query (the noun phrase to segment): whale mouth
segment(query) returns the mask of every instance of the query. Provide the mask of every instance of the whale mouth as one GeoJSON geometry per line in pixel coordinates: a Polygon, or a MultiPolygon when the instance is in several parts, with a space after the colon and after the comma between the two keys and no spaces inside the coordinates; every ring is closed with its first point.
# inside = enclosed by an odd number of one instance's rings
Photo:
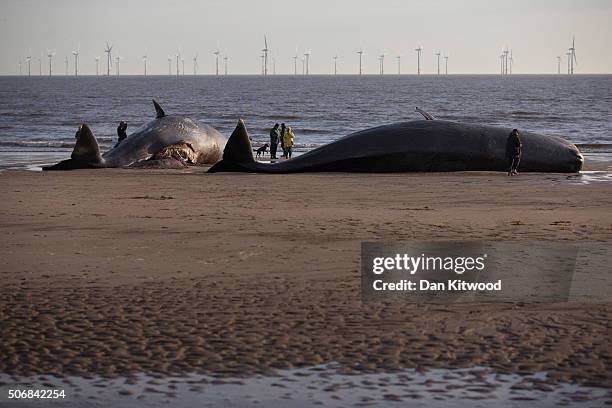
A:
{"type": "Polygon", "coordinates": [[[584,162],[584,158],[582,154],[578,152],[575,152],[575,157],[572,163],[575,172],[580,172],[581,168],[582,169],[584,162]]]}

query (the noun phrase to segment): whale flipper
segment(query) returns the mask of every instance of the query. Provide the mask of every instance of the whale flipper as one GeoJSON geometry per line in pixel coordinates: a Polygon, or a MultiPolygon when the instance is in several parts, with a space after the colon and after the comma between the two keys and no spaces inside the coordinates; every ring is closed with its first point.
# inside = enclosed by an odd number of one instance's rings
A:
{"type": "Polygon", "coordinates": [[[246,170],[248,171],[252,165],[256,163],[255,159],[253,158],[251,142],[245,125],[243,120],[240,119],[235,129],[228,140],[223,151],[223,159],[210,168],[208,172],[235,171],[237,169],[246,170]]]}
{"type": "Polygon", "coordinates": [[[156,118],[162,118],[166,115],[164,111],[160,105],[154,100],[153,99],[153,103],[156,110],[156,118]]]}

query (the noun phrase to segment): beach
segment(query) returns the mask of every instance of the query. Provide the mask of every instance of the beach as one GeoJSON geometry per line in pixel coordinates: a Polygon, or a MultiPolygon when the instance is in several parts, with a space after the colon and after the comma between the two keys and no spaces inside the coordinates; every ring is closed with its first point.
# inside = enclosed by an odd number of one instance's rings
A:
{"type": "Polygon", "coordinates": [[[596,175],[610,170],[610,162],[590,163],[584,176],[527,174],[509,178],[500,173],[411,174],[295,174],[291,175],[205,174],[203,167],[183,170],[139,170],[111,169],[52,172],[0,171],[0,186],[5,194],[0,207],[3,236],[1,296],[0,372],[17,376],[45,375],[117,378],[140,374],[173,375],[192,373],[240,378],[332,363],[343,373],[381,373],[417,369],[488,367],[498,373],[527,374],[547,372],[549,381],[608,388],[612,378],[609,341],[612,307],[609,297],[592,301],[529,304],[519,303],[440,305],[387,302],[362,303],[360,292],[360,243],[364,241],[547,241],[611,243],[612,239],[612,183],[597,181],[596,175]]]}

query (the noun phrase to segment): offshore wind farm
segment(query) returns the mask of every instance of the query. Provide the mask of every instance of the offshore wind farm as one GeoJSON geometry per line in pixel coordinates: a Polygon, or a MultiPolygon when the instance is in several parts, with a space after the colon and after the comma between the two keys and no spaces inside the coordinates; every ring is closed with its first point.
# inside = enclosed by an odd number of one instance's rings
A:
{"type": "MultiPolygon", "coordinates": [[[[357,52],[358,57],[351,68],[346,61],[344,71],[338,73],[338,60],[339,56],[337,52],[327,57],[333,59],[333,65],[331,70],[327,72],[312,72],[310,66],[311,55],[318,55],[310,49],[305,49],[301,57],[302,69],[299,74],[304,75],[316,74],[323,75],[362,75],[366,74],[391,75],[419,75],[423,74],[440,75],[449,75],[449,52],[437,49],[433,55],[435,64],[433,70],[426,70],[427,62],[424,45],[420,45],[415,48],[416,61],[413,70],[406,69],[403,73],[401,67],[401,56],[397,54],[397,73],[385,72],[384,60],[387,53],[383,52],[377,55],[378,71],[367,72],[364,65],[366,53],[362,45],[357,52]],[[441,56],[444,60],[444,69],[441,71],[441,56]]],[[[263,47],[259,56],[261,63],[260,75],[298,75],[297,64],[298,55],[297,46],[295,55],[289,54],[279,58],[293,62],[287,71],[277,71],[277,62],[280,53],[268,45],[268,34],[263,34],[263,47]]],[[[212,61],[214,65],[213,71],[200,72],[198,60],[199,51],[195,51],[194,55],[190,58],[193,75],[228,75],[228,51],[222,54],[218,46],[209,53],[214,56],[212,61]],[[220,59],[222,59],[223,69],[220,69],[220,59]]],[[[514,51],[507,46],[503,46],[499,55],[500,66],[499,75],[504,76],[512,75],[514,66],[514,51]]],[[[81,75],[93,75],[100,76],[99,65],[99,57],[94,54],[100,50],[90,50],[94,56],[90,59],[95,61],[95,69],[88,73],[79,71],[80,42],[76,49],[69,52],[73,55],[72,65],[75,77],[81,75]]],[[[107,41],[104,50],[107,56],[107,63],[106,76],[111,76],[113,65],[115,69],[114,75],[121,75],[120,62],[126,58],[121,56],[112,57],[113,44],[107,41]]],[[[574,34],[565,54],[567,61],[567,75],[573,75],[577,73],[576,38],[574,34]]],[[[176,60],[175,76],[188,75],[185,66],[185,56],[181,55],[180,47],[174,55],[168,55],[169,70],[167,75],[172,75],[171,58],[176,60]]],[[[18,60],[18,76],[32,76],[30,49],[25,57],[18,60]],[[22,71],[24,64],[28,65],[27,72],[22,71]]],[[[156,61],[149,58],[147,51],[143,56],[144,71],[142,75],[146,76],[151,75],[149,69],[152,64],[159,68],[164,61],[161,57],[156,61]]],[[[59,75],[53,71],[54,58],[57,53],[46,50],[49,61],[49,67],[48,76],[59,75]]],[[[562,58],[551,52],[551,57],[557,61],[556,69],[541,74],[552,73],[561,74],[560,64],[562,58]]],[[[67,54],[65,58],[65,76],[69,75],[69,59],[67,54]]],[[[156,75],[165,75],[158,70],[156,75]]],[[[39,76],[44,75],[40,70],[39,76]]],[[[408,45],[405,50],[410,50],[408,45]]],[[[246,74],[258,74],[254,72],[246,74]]],[[[127,75],[138,75],[131,73],[127,75]]]]}

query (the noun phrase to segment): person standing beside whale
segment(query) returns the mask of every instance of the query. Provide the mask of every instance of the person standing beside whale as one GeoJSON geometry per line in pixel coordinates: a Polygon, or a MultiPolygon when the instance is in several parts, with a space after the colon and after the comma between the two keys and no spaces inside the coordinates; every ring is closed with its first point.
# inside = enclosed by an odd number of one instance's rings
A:
{"type": "Polygon", "coordinates": [[[285,123],[281,123],[280,136],[280,142],[281,148],[283,152],[283,157],[287,157],[286,156],[285,142],[284,144],[285,137],[286,127],[285,123]]]}
{"type": "Polygon", "coordinates": [[[280,137],[279,127],[279,123],[276,123],[270,132],[270,153],[271,159],[277,159],[276,154],[280,137]]]}
{"type": "Polygon", "coordinates": [[[283,156],[287,159],[291,158],[292,154],[292,147],[294,146],[295,142],[295,136],[293,132],[291,127],[287,127],[283,136],[284,153],[283,156]]]}
{"type": "Polygon", "coordinates": [[[519,137],[519,133],[517,129],[513,129],[508,137],[506,145],[506,155],[508,159],[509,163],[508,176],[517,175],[518,171],[517,170],[521,159],[522,151],[522,143],[519,137]]]}
{"type": "Polygon", "coordinates": [[[127,123],[121,120],[117,128],[117,130],[118,140],[115,146],[116,147],[124,140],[127,138],[127,123]]]}

